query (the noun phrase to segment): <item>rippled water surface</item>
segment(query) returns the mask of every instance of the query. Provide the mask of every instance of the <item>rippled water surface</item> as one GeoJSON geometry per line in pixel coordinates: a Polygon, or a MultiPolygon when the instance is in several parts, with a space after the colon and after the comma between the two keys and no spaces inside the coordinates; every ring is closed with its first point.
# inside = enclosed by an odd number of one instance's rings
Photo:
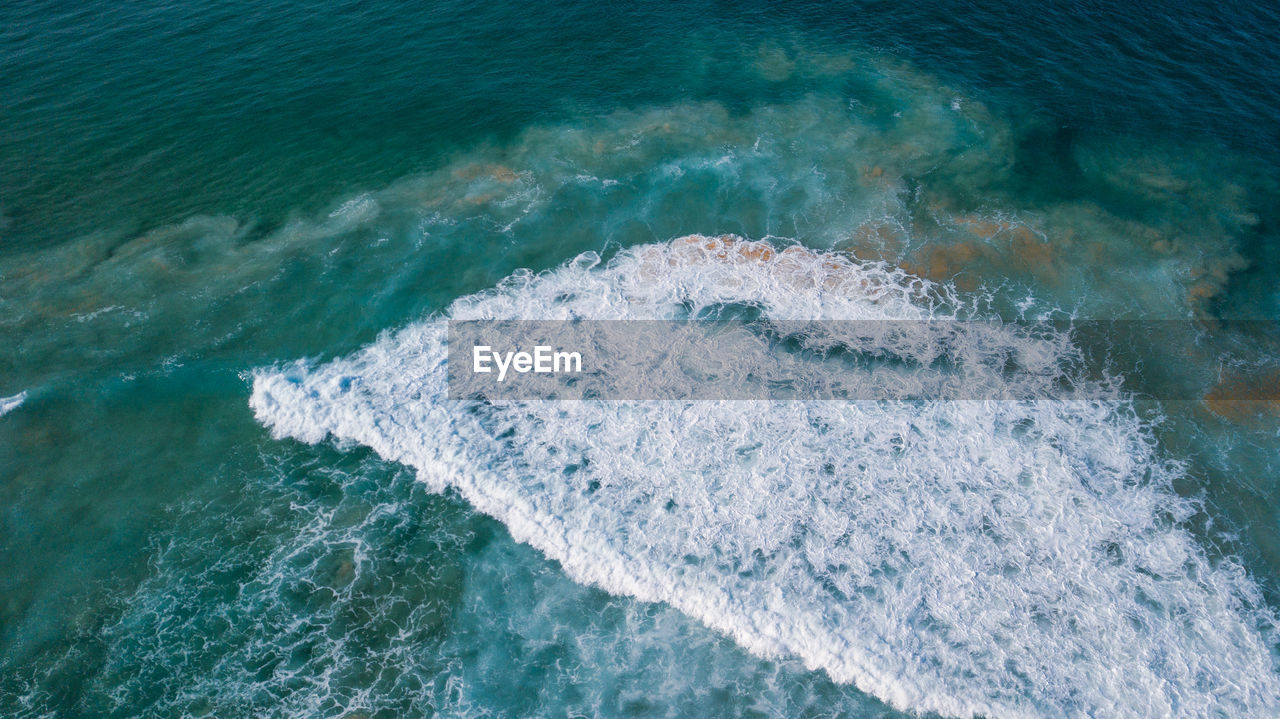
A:
{"type": "Polygon", "coordinates": [[[1270,7],[1192,6],[1137,15],[1119,4],[1065,9],[938,3],[689,3],[678,8],[518,3],[172,3],[29,3],[0,7],[0,532],[0,714],[20,716],[1147,716],[1264,716],[1280,712],[1276,619],[1280,604],[1278,339],[1261,320],[1277,317],[1280,18],[1270,7]],[[1174,375],[1200,399],[1158,402],[1120,395],[1088,402],[784,403],[600,402],[467,407],[443,398],[443,322],[458,318],[666,318],[733,305],[779,320],[1000,317],[1186,320],[1113,350],[1131,372],[1174,375]]]}

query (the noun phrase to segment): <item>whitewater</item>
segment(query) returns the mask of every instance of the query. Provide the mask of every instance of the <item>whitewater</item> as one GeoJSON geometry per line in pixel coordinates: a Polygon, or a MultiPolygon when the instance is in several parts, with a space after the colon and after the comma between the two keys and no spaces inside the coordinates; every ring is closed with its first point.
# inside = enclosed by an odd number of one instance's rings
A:
{"type": "MultiPolygon", "coordinates": [[[[454,491],[560,565],[574,581],[678,608],[762,657],[793,656],[900,709],[956,716],[1257,716],[1280,713],[1280,678],[1275,667],[1276,619],[1237,560],[1208,556],[1186,525],[1198,506],[1172,489],[1186,468],[1161,454],[1149,423],[1119,391],[1096,400],[877,402],[659,401],[487,402],[447,400],[447,320],[670,319],[730,304],[748,304],[771,320],[948,319],[957,306],[955,289],[886,264],[775,244],[696,235],[622,250],[605,263],[591,252],[544,273],[517,272],[492,289],[456,299],[445,311],[383,337],[350,356],[319,365],[303,360],[254,372],[251,409],[276,437],[365,445],[389,461],[408,464],[434,492],[454,491]]],[[[1057,351],[1063,375],[1071,372],[1071,349],[1042,341],[1027,352],[1057,351]]],[[[897,345],[876,348],[907,360],[939,349],[897,345]]],[[[960,343],[946,350],[960,355],[989,350],[960,343]]],[[[1036,342],[1008,332],[1007,347],[1036,342]]]]}

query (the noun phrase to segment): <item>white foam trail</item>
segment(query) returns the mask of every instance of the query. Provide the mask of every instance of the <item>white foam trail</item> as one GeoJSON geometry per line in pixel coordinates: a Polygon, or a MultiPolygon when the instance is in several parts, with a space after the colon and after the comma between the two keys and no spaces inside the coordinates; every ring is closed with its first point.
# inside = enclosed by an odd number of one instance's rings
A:
{"type": "Polygon", "coordinates": [[[27,395],[27,391],[22,391],[15,395],[0,398],[0,417],[20,407],[25,402],[27,395]]]}
{"type": "MultiPolygon", "coordinates": [[[[1126,402],[596,402],[474,404],[446,400],[445,329],[440,317],[389,335],[349,358],[312,368],[303,363],[257,371],[250,405],[274,434],[316,443],[329,436],[367,445],[389,460],[410,464],[432,489],[456,489],[478,510],[504,521],[514,537],[558,560],[573,579],[646,600],[667,602],[763,656],[792,655],[899,708],[958,716],[1259,716],[1280,713],[1280,682],[1273,664],[1274,619],[1242,567],[1230,560],[1211,562],[1180,523],[1195,507],[1170,489],[1182,468],[1160,457],[1151,435],[1126,402]]],[[[591,254],[541,276],[518,272],[492,291],[461,298],[446,313],[450,319],[646,319],[729,302],[755,302],[769,318],[901,319],[937,316],[928,300],[947,291],[881,264],[856,264],[832,255],[697,237],[624,251],[604,267],[591,254]]]]}

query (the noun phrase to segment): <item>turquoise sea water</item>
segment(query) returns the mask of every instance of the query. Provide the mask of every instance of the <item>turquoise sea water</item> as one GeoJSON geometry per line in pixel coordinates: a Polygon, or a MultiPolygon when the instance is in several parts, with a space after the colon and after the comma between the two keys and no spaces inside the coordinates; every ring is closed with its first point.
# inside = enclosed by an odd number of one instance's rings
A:
{"type": "Polygon", "coordinates": [[[382,2],[366,3],[16,3],[0,8],[0,437],[0,714],[23,716],[652,716],[1149,715],[1265,716],[1277,712],[1276,611],[1280,610],[1280,416],[1274,403],[1213,402],[1221,388],[1274,394],[1280,358],[1263,324],[1234,330],[1228,319],[1277,317],[1280,18],[1270,7],[1203,4],[1139,13],[1128,7],[846,3],[648,5],[382,2]],[[756,304],[775,314],[872,311],[844,305],[774,269],[682,274],[705,260],[681,256],[656,275],[643,259],[693,232],[804,246],[813,272],[837,256],[861,279],[902,272],[1009,316],[1183,319],[1182,331],[1125,348],[1138,371],[1176,373],[1208,399],[1141,404],[1129,415],[980,407],[961,417],[911,406],[814,410],[693,410],[708,433],[668,410],[492,417],[470,430],[432,395],[430,322],[475,312],[622,312],[619,296],[756,304]],[[351,397],[325,383],[345,378],[364,388],[351,397]],[[521,439],[498,452],[499,426],[521,439]]]}

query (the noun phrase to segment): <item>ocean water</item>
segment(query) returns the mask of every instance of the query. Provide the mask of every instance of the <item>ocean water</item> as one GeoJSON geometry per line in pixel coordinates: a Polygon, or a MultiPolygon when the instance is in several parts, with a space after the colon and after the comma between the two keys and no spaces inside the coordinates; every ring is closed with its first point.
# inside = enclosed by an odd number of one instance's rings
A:
{"type": "MultiPolygon", "coordinates": [[[[15,3],[0,8],[0,516],[0,714],[7,716],[632,716],[1268,716],[1280,714],[1280,410],[1277,318],[1280,203],[1280,12],[1203,3],[1138,13],[1123,4],[1033,8],[1014,3],[690,3],[679,7],[379,2],[365,3],[15,3]],[[1077,402],[594,402],[467,405],[445,398],[445,323],[451,319],[664,318],[748,305],[769,319],[1169,319],[1168,330],[1113,349],[1132,376],[1177,377],[1186,397],[1152,400],[1116,391],[1077,402]]],[[[1046,355],[1066,373],[1071,352],[1046,355]]]]}

